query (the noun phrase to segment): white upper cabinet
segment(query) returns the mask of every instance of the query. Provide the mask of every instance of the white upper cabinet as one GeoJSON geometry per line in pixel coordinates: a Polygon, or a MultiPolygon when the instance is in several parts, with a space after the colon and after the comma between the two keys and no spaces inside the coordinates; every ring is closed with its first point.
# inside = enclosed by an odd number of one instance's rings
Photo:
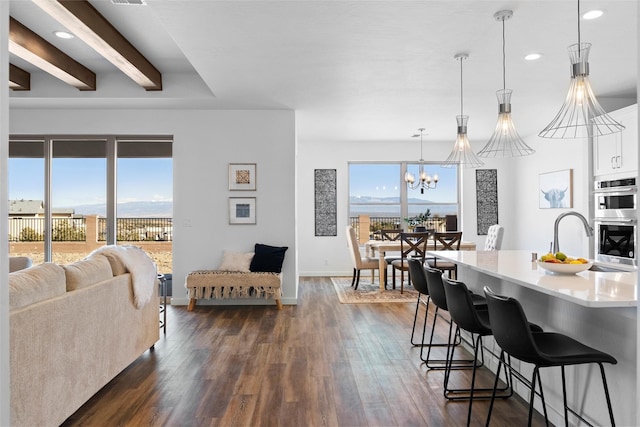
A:
{"type": "Polygon", "coordinates": [[[626,127],[624,131],[598,137],[594,137],[593,155],[594,161],[594,174],[596,177],[604,175],[627,175],[631,174],[636,175],[638,168],[638,127],[637,104],[636,104],[611,112],[609,115],[626,127]]]}

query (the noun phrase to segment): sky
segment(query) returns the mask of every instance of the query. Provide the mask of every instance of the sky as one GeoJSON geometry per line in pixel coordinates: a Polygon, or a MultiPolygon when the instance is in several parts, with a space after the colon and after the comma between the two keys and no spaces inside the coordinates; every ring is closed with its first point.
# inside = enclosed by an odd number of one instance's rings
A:
{"type": "MultiPolygon", "coordinates": [[[[350,196],[389,197],[400,197],[400,186],[407,184],[402,180],[400,164],[362,163],[354,163],[349,165],[349,174],[350,196]]],[[[436,189],[425,190],[424,194],[420,194],[420,190],[409,190],[408,198],[419,198],[440,203],[457,203],[457,168],[443,168],[438,164],[425,164],[425,172],[433,177],[434,173],[440,177],[436,189]]],[[[408,168],[417,178],[418,164],[412,164],[408,168]]]]}
{"type": "MultiPolygon", "coordinates": [[[[106,159],[84,158],[79,159],[55,158],[52,167],[52,190],[53,206],[57,208],[91,204],[106,203],[106,159]]],[[[124,158],[118,160],[118,203],[134,201],[172,201],[173,188],[172,181],[172,158],[154,158],[136,159],[124,158]]],[[[9,200],[21,199],[44,200],[44,159],[10,158],[8,170],[9,200]]]]}

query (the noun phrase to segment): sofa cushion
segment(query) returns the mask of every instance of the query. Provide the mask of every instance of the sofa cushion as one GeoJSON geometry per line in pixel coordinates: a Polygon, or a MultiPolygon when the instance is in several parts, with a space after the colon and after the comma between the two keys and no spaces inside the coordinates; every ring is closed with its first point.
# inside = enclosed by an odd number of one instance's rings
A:
{"type": "Polygon", "coordinates": [[[51,263],[44,263],[22,270],[15,272],[9,274],[9,303],[10,309],[14,309],[25,306],[61,295],[64,295],[66,291],[65,272],[61,266],[51,263]]]}
{"type": "Polygon", "coordinates": [[[116,276],[127,273],[128,271],[126,267],[122,261],[120,257],[118,257],[115,253],[107,251],[103,251],[95,254],[91,254],[88,258],[92,258],[98,256],[104,256],[110,263],[113,276],[116,276]]]}
{"type": "Polygon", "coordinates": [[[269,272],[280,273],[281,271],[285,256],[285,253],[289,247],[278,247],[261,244],[257,244],[255,244],[255,254],[251,262],[250,269],[251,272],[269,272]]]}
{"type": "Polygon", "coordinates": [[[218,270],[225,271],[250,272],[250,268],[251,262],[254,256],[254,252],[240,252],[224,251],[223,255],[223,259],[221,264],[218,270]]]}
{"type": "Polygon", "coordinates": [[[21,256],[10,256],[9,259],[9,272],[13,272],[27,268],[31,267],[33,263],[31,257],[21,256]]]}
{"type": "Polygon", "coordinates": [[[66,290],[71,291],[83,288],[102,281],[107,280],[113,277],[112,268],[109,260],[105,257],[97,254],[96,256],[63,266],[66,274],[66,290]]]}

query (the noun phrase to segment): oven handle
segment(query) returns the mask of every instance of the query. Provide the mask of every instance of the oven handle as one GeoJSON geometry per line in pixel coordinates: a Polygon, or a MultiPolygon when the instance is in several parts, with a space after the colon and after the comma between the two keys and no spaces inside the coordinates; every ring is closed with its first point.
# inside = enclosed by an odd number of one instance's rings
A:
{"type": "Polygon", "coordinates": [[[629,218],[601,218],[598,217],[594,218],[594,223],[604,224],[609,225],[614,225],[627,224],[634,225],[637,223],[637,219],[629,218]]]}
{"type": "Polygon", "coordinates": [[[627,192],[637,193],[637,187],[633,186],[634,187],[620,187],[604,188],[596,189],[594,190],[594,194],[601,194],[622,193],[629,193],[627,192]]]}

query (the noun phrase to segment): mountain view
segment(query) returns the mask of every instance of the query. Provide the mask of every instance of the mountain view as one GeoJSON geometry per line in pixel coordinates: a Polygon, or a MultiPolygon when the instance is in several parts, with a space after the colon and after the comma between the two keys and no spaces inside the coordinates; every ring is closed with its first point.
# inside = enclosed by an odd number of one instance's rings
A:
{"type": "MultiPolygon", "coordinates": [[[[136,201],[134,202],[118,203],[117,208],[117,213],[118,217],[136,218],[171,218],[173,215],[173,201],[136,201]]],[[[95,215],[106,216],[106,204],[94,204],[80,205],[71,207],[76,215],[95,215]]]]}

